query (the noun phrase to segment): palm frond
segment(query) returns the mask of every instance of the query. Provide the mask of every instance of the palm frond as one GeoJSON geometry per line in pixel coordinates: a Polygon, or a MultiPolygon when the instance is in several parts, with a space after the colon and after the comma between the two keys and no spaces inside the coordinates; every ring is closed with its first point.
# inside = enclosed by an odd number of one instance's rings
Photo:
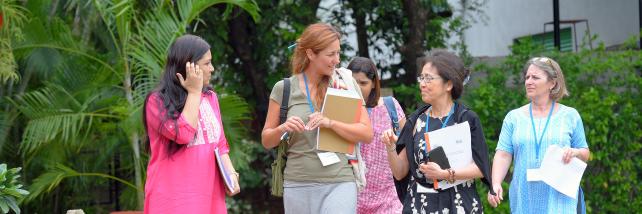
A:
{"type": "Polygon", "coordinates": [[[171,10],[166,11],[157,9],[144,14],[141,19],[137,21],[139,26],[139,30],[130,47],[130,56],[134,59],[133,68],[135,74],[146,73],[158,76],[162,71],[167,51],[174,40],[185,32],[185,25],[181,25],[181,21],[177,17],[171,10]]]}
{"type": "Polygon", "coordinates": [[[18,80],[20,75],[16,72],[17,68],[15,61],[14,56],[11,50],[11,47],[8,41],[3,41],[3,38],[0,38],[0,83],[4,84],[11,80],[18,80]]]}
{"type": "MultiPolygon", "coordinates": [[[[110,72],[118,77],[122,77],[122,74],[116,71],[114,67],[113,67],[107,62],[83,50],[76,49],[63,46],[57,44],[45,43],[35,43],[31,44],[24,44],[20,46],[14,48],[14,50],[27,50],[37,48],[45,48],[54,50],[58,50],[84,57],[88,60],[100,64],[104,68],[110,71],[110,72]]],[[[32,60],[40,60],[43,58],[36,58],[32,60]]],[[[46,54],[42,54],[43,57],[48,55],[46,54]]],[[[41,67],[45,67],[44,65],[41,67]]]]}
{"type": "Polygon", "coordinates": [[[47,79],[57,70],[63,69],[66,67],[72,67],[68,64],[76,64],[73,57],[79,57],[83,60],[92,61],[85,64],[95,63],[102,66],[111,71],[118,76],[123,75],[116,72],[112,66],[104,60],[99,58],[98,54],[85,46],[81,45],[81,42],[73,36],[70,29],[64,22],[57,18],[52,19],[50,24],[45,23],[45,21],[38,18],[33,18],[28,24],[26,28],[25,40],[15,44],[13,50],[17,60],[20,60],[25,72],[33,72],[37,74],[40,79],[47,79]]]}
{"type": "Polygon", "coordinates": [[[98,177],[115,180],[127,186],[137,190],[142,191],[135,186],[131,183],[124,180],[107,174],[101,173],[85,173],[79,172],[63,164],[57,163],[46,172],[37,177],[34,181],[29,188],[30,195],[24,199],[28,202],[42,195],[50,192],[54,189],[59,186],[62,181],[67,178],[73,177],[86,176],[98,177]]]}
{"type": "Polygon", "coordinates": [[[8,136],[9,138],[9,132],[14,123],[14,121],[17,117],[15,110],[10,110],[9,112],[1,111],[0,112],[0,154],[2,154],[5,149],[5,144],[7,141],[8,136]]]}
{"type": "Polygon", "coordinates": [[[134,17],[134,0],[118,0],[112,1],[94,0],[93,3],[99,14],[103,22],[107,27],[108,33],[118,53],[123,57],[127,49],[126,46],[128,46],[132,35],[131,28],[131,23],[134,17]]]}
{"type": "Polygon", "coordinates": [[[247,136],[247,129],[243,126],[242,121],[249,119],[249,107],[247,103],[240,97],[236,95],[230,94],[221,94],[219,97],[219,102],[222,120],[228,142],[240,142],[243,136],[247,136]]]}
{"type": "Polygon", "coordinates": [[[247,136],[248,131],[242,122],[249,119],[249,106],[241,97],[231,94],[221,93],[219,96],[219,103],[222,120],[226,138],[230,147],[230,157],[237,170],[248,170],[250,162],[254,159],[254,154],[258,151],[263,150],[257,144],[248,141],[243,137],[247,136]]]}
{"type": "Polygon", "coordinates": [[[58,139],[62,142],[67,143],[76,143],[80,139],[86,138],[89,133],[96,118],[118,118],[115,116],[90,111],[86,106],[95,100],[98,95],[89,98],[83,101],[76,100],[71,94],[63,88],[55,88],[46,88],[17,96],[13,99],[9,99],[14,106],[16,108],[29,119],[25,128],[21,145],[21,151],[25,154],[29,154],[35,151],[43,144],[58,139]]]}
{"type": "Polygon", "coordinates": [[[0,2],[0,14],[3,14],[4,23],[5,27],[0,28],[0,37],[11,36],[11,35],[20,37],[22,26],[27,20],[27,15],[30,13],[24,8],[18,4],[22,3],[15,0],[4,0],[0,2]]]}
{"type": "Polygon", "coordinates": [[[26,16],[28,12],[25,8],[21,7],[15,0],[5,0],[0,2],[0,14],[2,14],[4,20],[3,23],[5,26],[0,27],[0,83],[6,83],[10,80],[18,80],[20,76],[18,75],[16,61],[12,51],[12,40],[20,40],[22,37],[22,27],[27,20],[26,16]]]}
{"type": "Polygon", "coordinates": [[[255,22],[260,22],[260,16],[259,14],[260,10],[258,6],[255,1],[251,0],[195,0],[190,1],[179,1],[179,10],[181,15],[188,23],[192,21],[198,17],[204,10],[214,5],[223,3],[237,6],[241,8],[251,15],[255,22]]]}

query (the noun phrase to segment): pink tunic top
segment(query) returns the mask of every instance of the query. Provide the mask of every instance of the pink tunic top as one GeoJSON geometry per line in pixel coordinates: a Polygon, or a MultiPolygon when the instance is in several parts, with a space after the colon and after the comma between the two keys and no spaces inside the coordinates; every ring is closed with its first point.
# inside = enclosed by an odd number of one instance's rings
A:
{"type": "Polygon", "coordinates": [[[162,101],[157,94],[150,95],[146,108],[147,131],[150,139],[151,156],[147,170],[147,178],[145,188],[145,196],[144,213],[227,213],[225,201],[225,192],[223,180],[217,168],[214,151],[217,147],[221,155],[229,153],[227,141],[224,135],[217,95],[211,91],[202,94],[199,109],[199,117],[198,127],[192,127],[181,114],[175,124],[173,120],[167,120],[164,124],[160,124],[166,112],[161,105],[162,101]],[[166,145],[170,139],[175,139],[175,143],[187,145],[168,158],[166,145]],[[179,126],[177,134],[175,126],[179,126]]]}
{"type": "MultiPolygon", "coordinates": [[[[372,142],[368,144],[361,144],[361,153],[367,169],[366,176],[366,188],[358,194],[358,205],[357,212],[365,214],[386,213],[384,214],[401,213],[402,209],[402,205],[397,196],[392,173],[389,166],[387,154],[385,146],[382,141],[381,135],[386,130],[392,128],[391,121],[386,106],[382,104],[373,108],[370,114],[370,118],[373,129],[374,138],[372,142]]],[[[405,117],[403,110],[395,99],[393,99],[399,120],[405,117]]]]}

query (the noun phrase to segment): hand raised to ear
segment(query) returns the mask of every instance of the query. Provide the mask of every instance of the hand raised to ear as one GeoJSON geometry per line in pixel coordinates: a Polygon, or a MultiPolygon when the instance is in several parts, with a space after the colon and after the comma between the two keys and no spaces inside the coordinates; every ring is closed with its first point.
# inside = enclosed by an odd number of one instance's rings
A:
{"type": "Polygon", "coordinates": [[[199,66],[191,62],[187,62],[186,65],[186,75],[185,79],[180,73],[176,73],[176,75],[182,87],[186,89],[189,93],[201,93],[201,91],[203,87],[203,73],[200,69],[199,66]]]}

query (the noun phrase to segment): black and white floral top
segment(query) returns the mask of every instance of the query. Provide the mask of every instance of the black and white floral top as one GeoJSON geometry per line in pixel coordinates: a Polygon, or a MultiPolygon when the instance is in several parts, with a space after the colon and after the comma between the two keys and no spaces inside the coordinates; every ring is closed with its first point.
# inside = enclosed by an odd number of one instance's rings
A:
{"type": "MultiPolygon", "coordinates": [[[[476,191],[474,180],[471,180],[451,188],[443,190],[435,190],[435,192],[421,193],[417,193],[417,185],[422,185],[427,188],[432,189],[432,179],[426,180],[422,172],[417,168],[410,172],[415,175],[411,176],[407,188],[408,195],[403,202],[403,213],[422,214],[428,214],[455,213],[459,214],[478,213],[483,213],[481,202],[480,198],[476,191]]],[[[414,129],[414,156],[409,160],[418,165],[424,161],[425,149],[425,141],[424,137],[427,115],[422,113],[416,121],[414,129]]],[[[440,129],[442,125],[442,121],[438,119],[430,117],[428,131],[440,129]]],[[[456,122],[453,120],[449,120],[447,126],[453,125],[456,122]]]]}

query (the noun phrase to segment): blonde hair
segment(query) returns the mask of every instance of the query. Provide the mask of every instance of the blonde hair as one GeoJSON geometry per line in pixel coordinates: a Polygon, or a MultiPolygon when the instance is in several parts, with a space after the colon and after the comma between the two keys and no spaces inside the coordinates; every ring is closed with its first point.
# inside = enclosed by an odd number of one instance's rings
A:
{"type": "MultiPolygon", "coordinates": [[[[308,26],[297,40],[295,49],[291,59],[291,70],[292,74],[297,74],[302,73],[304,68],[308,66],[310,62],[306,52],[307,48],[317,54],[328,47],[334,42],[340,39],[341,35],[339,31],[331,25],[324,23],[316,23],[308,26]]],[[[316,91],[315,106],[319,108],[323,101],[329,82],[329,76],[324,76],[319,83],[316,91]]]]}
{"type": "Polygon", "coordinates": [[[549,96],[552,100],[557,101],[564,97],[570,95],[565,85],[565,81],[563,73],[558,63],[554,60],[550,58],[546,57],[534,57],[527,61],[522,72],[522,78],[525,79],[526,73],[531,64],[545,72],[547,74],[548,80],[551,80],[555,82],[555,86],[551,90],[549,96]]]}

